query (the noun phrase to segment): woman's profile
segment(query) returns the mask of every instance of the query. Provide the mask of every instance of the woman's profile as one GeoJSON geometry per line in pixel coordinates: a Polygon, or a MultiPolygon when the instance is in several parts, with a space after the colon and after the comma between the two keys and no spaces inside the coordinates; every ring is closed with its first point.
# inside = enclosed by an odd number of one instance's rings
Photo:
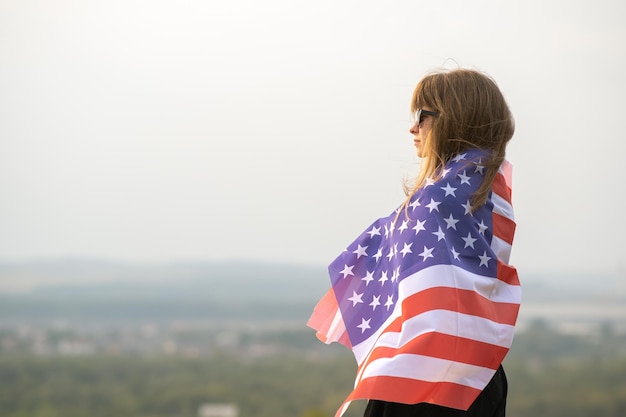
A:
{"type": "Polygon", "coordinates": [[[352,348],[358,365],[354,389],[336,415],[342,415],[352,399],[368,399],[365,417],[427,416],[466,416],[499,417],[505,415],[507,384],[502,362],[511,345],[521,297],[516,269],[508,263],[515,227],[511,202],[511,166],[505,159],[506,147],[514,132],[514,119],[497,84],[486,74],[468,68],[429,73],[416,86],[411,101],[413,123],[410,132],[421,163],[417,178],[405,187],[407,198],[392,212],[369,225],[328,267],[332,287],[317,305],[308,323],[325,343],[338,342],[352,348]]]}

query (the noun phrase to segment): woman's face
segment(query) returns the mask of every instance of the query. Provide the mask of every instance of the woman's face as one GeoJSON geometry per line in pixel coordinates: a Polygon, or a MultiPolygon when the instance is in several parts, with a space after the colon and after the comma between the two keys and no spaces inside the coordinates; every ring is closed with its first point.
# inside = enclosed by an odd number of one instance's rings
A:
{"type": "MultiPolygon", "coordinates": [[[[409,131],[414,137],[414,146],[416,147],[417,155],[420,158],[424,156],[423,152],[423,148],[426,138],[430,131],[432,127],[433,119],[433,115],[424,114],[420,114],[421,112],[419,109],[416,113],[416,119],[409,131]]],[[[426,111],[433,112],[429,109],[421,109],[426,111]]]]}

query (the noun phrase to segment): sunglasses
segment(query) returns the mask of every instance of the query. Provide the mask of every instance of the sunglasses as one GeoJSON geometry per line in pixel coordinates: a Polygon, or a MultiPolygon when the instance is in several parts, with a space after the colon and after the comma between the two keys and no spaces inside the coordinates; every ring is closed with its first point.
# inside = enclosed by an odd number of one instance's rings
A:
{"type": "Polygon", "coordinates": [[[424,117],[428,116],[437,117],[439,116],[439,112],[430,111],[421,109],[417,109],[414,114],[413,116],[414,124],[415,122],[419,125],[421,125],[424,119],[424,117]]]}

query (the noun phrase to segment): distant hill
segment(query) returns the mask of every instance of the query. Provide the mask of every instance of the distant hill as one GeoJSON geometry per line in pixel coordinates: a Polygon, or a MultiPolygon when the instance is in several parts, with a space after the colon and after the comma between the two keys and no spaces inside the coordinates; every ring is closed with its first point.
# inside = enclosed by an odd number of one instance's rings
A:
{"type": "MultiPolygon", "coordinates": [[[[296,265],[238,261],[218,262],[188,262],[151,264],[111,262],[100,260],[67,259],[31,262],[0,263],[0,321],[23,321],[60,319],[100,321],[173,320],[289,320],[306,321],[317,300],[323,295],[330,285],[325,266],[296,265]]],[[[578,310],[577,305],[611,305],[618,309],[626,303],[626,284],[616,276],[592,276],[565,274],[525,275],[521,272],[524,312],[551,310],[556,304],[567,305],[566,314],[578,310]]]]}
{"type": "Polygon", "coordinates": [[[132,264],[79,260],[59,260],[42,262],[0,264],[0,305],[0,320],[27,320],[57,318],[89,320],[200,319],[252,318],[265,319],[306,319],[317,301],[329,287],[329,280],[324,267],[303,266],[241,262],[195,262],[160,264],[132,264]]]}

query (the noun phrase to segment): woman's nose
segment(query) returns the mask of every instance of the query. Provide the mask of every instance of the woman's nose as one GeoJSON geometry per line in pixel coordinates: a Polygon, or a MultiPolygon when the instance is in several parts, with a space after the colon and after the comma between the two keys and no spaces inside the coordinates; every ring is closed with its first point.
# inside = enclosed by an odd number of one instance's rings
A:
{"type": "Polygon", "coordinates": [[[409,130],[410,133],[412,134],[416,134],[419,129],[419,126],[418,122],[414,122],[416,123],[413,123],[409,130]]]}

